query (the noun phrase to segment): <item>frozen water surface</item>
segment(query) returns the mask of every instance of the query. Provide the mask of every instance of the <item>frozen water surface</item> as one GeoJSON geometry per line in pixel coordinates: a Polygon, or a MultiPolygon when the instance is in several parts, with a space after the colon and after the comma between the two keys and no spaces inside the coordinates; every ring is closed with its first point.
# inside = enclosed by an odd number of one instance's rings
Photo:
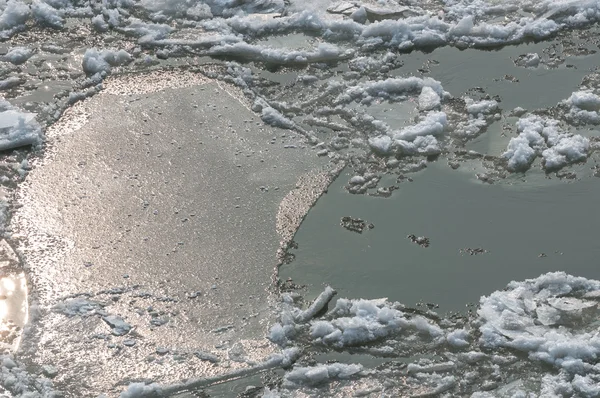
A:
{"type": "Polygon", "coordinates": [[[600,4],[597,0],[353,2],[309,1],[107,1],[0,1],[0,143],[1,225],[8,253],[17,248],[1,275],[2,341],[8,350],[1,358],[0,385],[14,396],[181,396],[204,393],[210,396],[555,396],[598,396],[598,288],[595,212],[600,85],[598,58],[600,4]],[[469,303],[469,312],[447,315],[469,303]],[[304,217],[325,190],[301,227],[304,217]]]}

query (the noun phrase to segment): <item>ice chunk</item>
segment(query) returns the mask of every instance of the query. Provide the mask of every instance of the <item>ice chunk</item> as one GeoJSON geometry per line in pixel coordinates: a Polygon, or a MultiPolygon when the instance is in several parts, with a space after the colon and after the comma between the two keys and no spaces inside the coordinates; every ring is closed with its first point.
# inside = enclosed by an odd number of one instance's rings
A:
{"type": "Polygon", "coordinates": [[[78,298],[68,299],[61,303],[56,304],[53,309],[57,312],[61,313],[68,316],[83,316],[93,314],[98,310],[102,308],[102,305],[98,302],[94,301],[81,297],[76,297],[78,298]]]}
{"type": "Polygon", "coordinates": [[[119,398],[143,398],[155,396],[162,396],[160,386],[156,384],[147,385],[143,383],[131,383],[126,390],[119,395],[119,398]]]}
{"type": "Polygon", "coordinates": [[[62,28],[64,24],[64,20],[61,12],[52,6],[43,1],[39,0],[33,0],[31,7],[31,10],[34,17],[39,23],[55,28],[62,28]]]}
{"type": "Polygon", "coordinates": [[[386,135],[382,135],[377,137],[369,138],[368,143],[372,150],[378,154],[385,155],[389,153],[392,145],[392,138],[386,135]]]}
{"type": "Polygon", "coordinates": [[[21,29],[29,18],[30,14],[30,8],[25,2],[14,0],[10,0],[2,4],[0,2],[0,8],[2,8],[0,15],[0,36],[8,37],[17,30],[21,29]]]}
{"type": "Polygon", "coordinates": [[[498,107],[498,102],[494,100],[484,100],[477,102],[467,97],[465,100],[467,112],[474,115],[485,114],[489,114],[497,111],[498,107]]]}
{"type": "Polygon", "coordinates": [[[96,49],[87,49],[83,57],[82,66],[85,73],[92,75],[98,73],[110,73],[112,66],[117,66],[125,64],[131,61],[131,55],[124,50],[120,50],[116,51],[112,50],[104,50],[100,52],[96,49]]]}
{"type": "Polygon", "coordinates": [[[508,145],[507,150],[503,155],[509,161],[507,166],[510,171],[524,171],[528,169],[535,158],[540,155],[544,158],[543,167],[548,170],[556,170],[568,164],[585,160],[588,154],[590,144],[588,139],[580,135],[571,135],[560,130],[558,120],[532,115],[521,119],[517,122],[518,136],[511,139],[508,145]]]}
{"type": "Polygon", "coordinates": [[[506,291],[499,291],[481,299],[478,311],[481,335],[480,343],[487,347],[502,347],[516,349],[528,353],[530,358],[545,362],[568,371],[584,368],[586,364],[594,364],[600,352],[600,337],[591,327],[599,314],[598,303],[580,299],[584,294],[600,290],[600,282],[571,276],[561,272],[553,272],[522,282],[511,282],[506,291]],[[561,328],[550,328],[544,324],[560,324],[561,328]]]}
{"type": "Polygon", "coordinates": [[[6,54],[2,58],[2,60],[10,62],[16,65],[22,64],[28,60],[32,55],[33,51],[25,47],[14,47],[6,54]]]}
{"type": "Polygon", "coordinates": [[[418,137],[431,135],[433,136],[442,135],[447,125],[447,117],[445,112],[429,112],[418,124],[403,129],[399,132],[393,134],[393,139],[396,140],[413,141],[418,137]]]}
{"type": "Polygon", "coordinates": [[[117,336],[121,336],[127,334],[131,329],[131,325],[125,322],[121,317],[113,315],[108,315],[101,318],[111,327],[111,333],[117,336]]]}
{"type": "Polygon", "coordinates": [[[36,122],[34,114],[19,111],[10,105],[7,101],[0,99],[0,151],[7,150],[23,146],[40,144],[42,139],[42,133],[41,126],[36,122]]]}
{"type": "Polygon", "coordinates": [[[424,111],[428,111],[439,108],[441,104],[441,99],[438,93],[432,88],[428,86],[424,86],[422,89],[418,99],[418,106],[420,110],[424,111]]]}
{"type": "Polygon", "coordinates": [[[301,386],[305,385],[309,386],[313,386],[321,384],[332,379],[346,379],[362,371],[362,366],[358,364],[351,364],[333,363],[335,364],[319,365],[311,367],[294,367],[294,369],[286,374],[284,378],[284,385],[291,386],[301,386]]]}

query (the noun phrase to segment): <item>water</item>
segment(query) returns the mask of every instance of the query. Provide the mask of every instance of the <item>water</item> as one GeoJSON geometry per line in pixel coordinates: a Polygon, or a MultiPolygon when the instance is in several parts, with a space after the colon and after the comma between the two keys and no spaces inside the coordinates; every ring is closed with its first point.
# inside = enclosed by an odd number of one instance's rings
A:
{"type": "Polygon", "coordinates": [[[357,195],[348,195],[343,188],[348,178],[343,175],[336,181],[309,214],[294,238],[299,248],[293,251],[296,260],[281,267],[281,279],[292,278],[296,284],[307,284],[308,296],[315,296],[325,284],[332,284],[343,297],[386,298],[412,306],[419,302],[440,304],[439,312],[464,310],[466,304],[478,302],[480,296],[502,289],[510,281],[532,278],[546,272],[560,270],[594,279],[600,278],[600,272],[595,262],[600,250],[596,244],[596,232],[600,226],[596,198],[600,193],[600,183],[593,177],[571,182],[554,180],[529,183],[501,184],[489,185],[476,180],[471,173],[451,169],[441,160],[412,176],[414,182],[402,182],[389,199],[357,195]],[[340,219],[345,216],[360,218],[374,224],[374,229],[359,234],[340,227],[340,219]],[[431,245],[425,249],[406,238],[409,234],[430,237],[431,245]],[[486,253],[471,255],[460,250],[482,248],[486,253]]]}

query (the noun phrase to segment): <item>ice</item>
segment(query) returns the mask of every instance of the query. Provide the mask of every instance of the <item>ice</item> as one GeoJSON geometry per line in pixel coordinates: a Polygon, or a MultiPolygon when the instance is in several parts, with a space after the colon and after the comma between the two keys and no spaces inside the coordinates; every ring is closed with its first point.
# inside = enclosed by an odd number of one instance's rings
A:
{"type": "Polygon", "coordinates": [[[463,329],[458,329],[451,332],[447,334],[446,338],[448,342],[451,346],[458,347],[465,347],[469,345],[468,338],[469,335],[467,331],[463,329]]]}
{"type": "Polygon", "coordinates": [[[109,26],[104,17],[101,13],[91,18],[92,25],[97,31],[101,32],[105,32],[109,30],[109,26]]]}
{"type": "Polygon", "coordinates": [[[571,94],[571,96],[563,103],[570,107],[567,116],[572,123],[577,124],[600,124],[600,97],[591,91],[578,91],[571,94]]]}
{"type": "Polygon", "coordinates": [[[16,65],[19,65],[24,63],[32,56],[33,52],[29,49],[25,47],[16,47],[8,51],[2,58],[3,61],[7,61],[12,63],[16,65]]]}
{"type": "Polygon", "coordinates": [[[6,2],[0,2],[0,37],[8,38],[17,31],[24,29],[25,22],[29,19],[30,13],[30,7],[23,2],[16,0],[10,0],[6,2]]]}
{"type": "Polygon", "coordinates": [[[418,124],[405,128],[398,132],[393,134],[392,138],[395,140],[414,141],[417,137],[430,136],[436,136],[443,135],[444,131],[447,126],[447,117],[445,112],[435,112],[435,111],[427,114],[418,124]]]}
{"type": "Polygon", "coordinates": [[[430,111],[439,108],[441,104],[441,99],[439,94],[432,88],[428,86],[424,86],[418,99],[418,106],[420,110],[425,111],[430,111]]]}
{"type": "Polygon", "coordinates": [[[94,314],[103,307],[99,302],[98,302],[87,299],[82,297],[77,298],[69,299],[55,305],[53,309],[57,312],[61,313],[68,316],[84,316],[94,314]]]}
{"type": "Polygon", "coordinates": [[[101,318],[110,326],[112,335],[120,336],[128,334],[132,327],[126,322],[121,317],[113,315],[108,315],[101,318]]]}
{"type": "Polygon", "coordinates": [[[520,119],[517,123],[518,136],[510,139],[506,152],[502,155],[508,160],[507,168],[511,171],[526,171],[537,156],[543,156],[543,167],[549,171],[559,169],[569,164],[585,160],[589,154],[590,140],[580,135],[574,135],[563,132],[557,120],[531,115],[520,119]]]}
{"type": "Polygon", "coordinates": [[[124,50],[120,50],[116,51],[112,50],[107,50],[99,51],[96,49],[87,49],[83,57],[82,66],[85,73],[92,75],[99,73],[103,73],[107,74],[111,72],[111,67],[125,64],[131,61],[132,59],[131,55],[124,50]]]}
{"type": "Polygon", "coordinates": [[[391,148],[392,142],[392,138],[386,135],[381,135],[383,136],[373,137],[368,140],[369,145],[374,152],[384,155],[389,153],[391,148]]]}
{"type": "Polygon", "coordinates": [[[122,392],[119,396],[119,398],[143,398],[153,396],[162,396],[161,389],[157,384],[153,384],[147,385],[143,383],[131,383],[128,387],[126,391],[122,392]]]}
{"type": "Polygon", "coordinates": [[[406,78],[389,78],[385,80],[361,83],[356,86],[350,88],[343,94],[338,97],[336,103],[349,103],[353,101],[367,101],[375,97],[379,98],[396,100],[403,99],[408,95],[422,93],[423,87],[429,87],[440,97],[444,97],[450,95],[444,91],[440,82],[428,77],[423,79],[416,77],[410,77],[406,78]]]}
{"type": "Polygon", "coordinates": [[[35,119],[35,115],[31,113],[22,112],[10,105],[7,101],[0,99],[0,151],[7,150],[23,146],[40,144],[43,136],[41,127],[35,119]]]}
{"type": "Polygon", "coordinates": [[[489,114],[498,111],[498,102],[494,100],[485,100],[477,102],[467,97],[465,100],[467,112],[476,116],[480,114],[489,114]]]}
{"type": "Polygon", "coordinates": [[[64,20],[61,14],[62,14],[60,10],[58,10],[45,2],[40,0],[33,0],[31,7],[31,10],[34,17],[39,23],[55,28],[62,28],[64,24],[64,20]]]}
{"type": "Polygon", "coordinates": [[[544,167],[549,170],[554,170],[559,169],[568,164],[580,161],[585,160],[589,151],[590,143],[589,139],[580,135],[575,135],[573,136],[566,136],[559,138],[557,143],[550,148],[543,151],[542,156],[544,159],[544,167]]]}
{"type": "Polygon", "coordinates": [[[405,330],[410,330],[425,334],[432,338],[439,337],[442,333],[441,329],[424,318],[418,316],[408,319],[403,312],[394,308],[392,304],[382,300],[356,300],[338,299],[335,308],[330,312],[331,320],[316,320],[311,323],[310,335],[316,342],[337,347],[355,346],[380,340],[405,330]]]}
{"type": "Polygon", "coordinates": [[[258,61],[277,64],[298,64],[333,61],[348,58],[352,53],[351,49],[345,51],[334,45],[321,42],[315,50],[287,50],[277,49],[250,44],[243,42],[238,43],[218,45],[212,47],[208,52],[209,55],[218,56],[232,56],[242,58],[249,61],[258,61]]]}
{"type": "Polygon", "coordinates": [[[319,365],[311,367],[296,367],[285,375],[283,385],[288,388],[292,387],[305,385],[312,386],[318,385],[333,379],[346,379],[362,371],[362,366],[358,364],[349,364],[333,363],[335,364],[319,365]]]}

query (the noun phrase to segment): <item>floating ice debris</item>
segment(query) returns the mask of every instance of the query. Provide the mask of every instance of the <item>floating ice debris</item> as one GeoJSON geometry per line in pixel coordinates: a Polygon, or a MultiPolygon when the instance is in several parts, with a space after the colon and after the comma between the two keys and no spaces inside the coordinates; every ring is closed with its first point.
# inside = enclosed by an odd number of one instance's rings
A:
{"type": "Polygon", "coordinates": [[[284,388],[294,387],[306,385],[311,386],[315,386],[336,379],[347,379],[357,374],[363,370],[363,367],[359,364],[351,364],[333,363],[335,364],[323,365],[319,365],[311,367],[303,367],[297,366],[285,374],[283,384],[284,388]]]}
{"type": "Polygon", "coordinates": [[[567,134],[561,130],[558,121],[548,118],[532,115],[521,119],[516,123],[519,135],[510,140],[507,150],[503,155],[508,161],[507,168],[511,171],[526,171],[537,156],[543,156],[543,165],[546,170],[556,170],[572,163],[581,161],[587,158],[590,144],[589,139],[580,135],[567,134]]]}
{"type": "Polygon", "coordinates": [[[4,61],[10,62],[15,65],[19,65],[24,63],[33,55],[33,51],[31,49],[24,47],[15,47],[6,53],[1,59],[4,61]]]}
{"type": "Polygon", "coordinates": [[[540,58],[539,54],[535,53],[529,53],[527,54],[521,55],[514,61],[515,65],[523,67],[535,68],[539,66],[540,62],[540,58]]]}
{"type": "Polygon", "coordinates": [[[337,293],[334,289],[329,286],[327,286],[324,291],[320,294],[306,310],[299,313],[295,318],[296,322],[301,323],[305,323],[309,321],[313,318],[320,312],[325,309],[328,304],[337,293]]]}
{"type": "Polygon", "coordinates": [[[29,145],[37,145],[41,143],[42,133],[41,127],[35,119],[35,114],[31,113],[22,112],[18,110],[3,99],[0,99],[0,151],[2,151],[29,145]]]}
{"type": "Polygon", "coordinates": [[[432,88],[428,86],[423,86],[421,93],[418,98],[418,106],[420,110],[425,111],[430,111],[439,108],[441,104],[441,99],[439,94],[432,88]]]}
{"type": "Polygon", "coordinates": [[[485,114],[489,114],[498,111],[498,102],[494,100],[485,100],[476,102],[472,99],[467,97],[465,100],[467,112],[474,115],[485,114]]]}
{"type": "Polygon", "coordinates": [[[429,247],[430,243],[430,242],[429,238],[423,236],[419,237],[413,234],[411,234],[407,236],[407,239],[411,240],[411,242],[415,243],[422,247],[429,247]]]}
{"type": "Polygon", "coordinates": [[[113,315],[108,315],[101,318],[110,326],[112,335],[121,336],[127,334],[131,329],[131,325],[125,322],[121,317],[113,315]]]}
{"type": "Polygon", "coordinates": [[[466,253],[470,255],[475,255],[487,253],[489,252],[485,249],[481,248],[465,248],[459,250],[459,253],[466,253]]]}
{"type": "MultiPolygon", "coordinates": [[[[64,19],[62,16],[62,11],[56,8],[49,4],[45,1],[37,0],[33,0],[31,7],[31,11],[33,16],[40,24],[48,26],[54,28],[59,29],[63,27],[64,23],[64,19]]],[[[58,2],[54,3],[59,6],[59,7],[63,5],[58,2]]]]}
{"type": "Polygon", "coordinates": [[[103,306],[101,303],[94,301],[81,297],[76,297],[78,298],[69,299],[57,304],[53,307],[54,311],[69,316],[82,316],[93,315],[97,313],[103,306]]]}
{"type": "Polygon", "coordinates": [[[16,76],[12,76],[0,81],[0,90],[8,90],[25,83],[25,80],[21,78],[16,76]]]}
{"type": "Polygon", "coordinates": [[[53,378],[57,376],[58,375],[58,371],[55,366],[49,365],[45,365],[43,366],[42,367],[42,372],[45,376],[49,378],[53,378]]]}
{"type": "Polygon", "coordinates": [[[564,103],[571,108],[566,115],[570,122],[576,124],[600,124],[600,97],[591,91],[578,91],[571,94],[571,95],[564,103]]]}
{"type": "Polygon", "coordinates": [[[391,336],[407,331],[416,331],[423,333],[431,338],[437,338],[443,336],[443,332],[441,328],[420,316],[408,316],[384,300],[358,300],[338,299],[335,306],[328,315],[332,320],[316,320],[311,323],[310,335],[315,342],[337,347],[356,346],[383,340],[391,336]]]}
{"type": "Polygon", "coordinates": [[[84,72],[91,75],[103,72],[107,74],[111,72],[111,67],[125,64],[131,61],[132,59],[131,55],[124,50],[112,51],[114,50],[107,50],[99,51],[96,49],[87,49],[83,58],[82,65],[84,72]]]}
{"type": "Polygon", "coordinates": [[[210,353],[202,351],[195,351],[194,354],[199,359],[213,363],[217,363],[221,360],[216,356],[210,353]]]}
{"type": "Polygon", "coordinates": [[[0,367],[0,385],[3,389],[3,393],[7,391],[15,397],[39,397],[41,398],[61,396],[63,394],[55,390],[50,379],[56,375],[54,366],[47,365],[41,370],[44,374],[44,369],[50,371],[48,375],[42,374],[38,375],[29,372],[26,366],[10,354],[4,354],[0,356],[1,369],[0,367]]]}
{"type": "Polygon", "coordinates": [[[347,216],[341,218],[340,225],[346,229],[350,231],[358,233],[362,233],[366,229],[373,229],[374,225],[363,220],[359,218],[354,218],[347,216]]]}
{"type": "Polygon", "coordinates": [[[170,385],[162,386],[155,384],[134,383],[130,384],[126,390],[120,394],[119,398],[169,397],[184,391],[192,391],[204,387],[228,380],[245,377],[262,372],[266,370],[277,368],[286,368],[292,365],[298,358],[300,354],[300,350],[294,347],[272,355],[265,361],[253,366],[236,370],[222,375],[211,377],[194,379],[190,379],[183,382],[170,385]]]}

